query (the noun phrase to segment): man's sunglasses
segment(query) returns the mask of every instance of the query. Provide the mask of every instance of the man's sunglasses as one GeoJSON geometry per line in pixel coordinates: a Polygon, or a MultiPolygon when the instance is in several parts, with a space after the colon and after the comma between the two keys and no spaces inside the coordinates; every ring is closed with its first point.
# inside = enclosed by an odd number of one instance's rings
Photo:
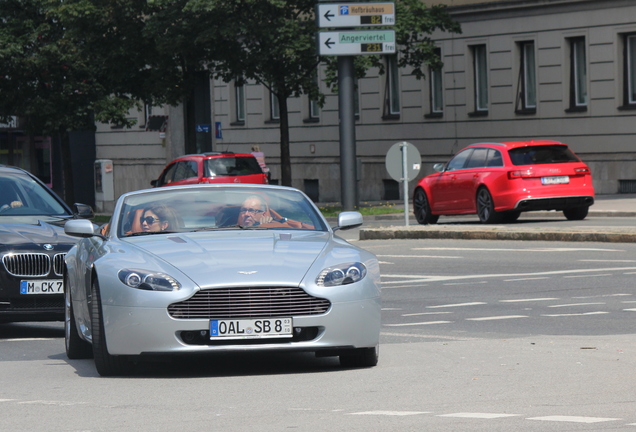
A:
{"type": "Polygon", "coordinates": [[[242,207],[240,210],[241,213],[246,213],[259,214],[264,213],[264,210],[259,209],[249,208],[242,207]]]}
{"type": "Polygon", "coordinates": [[[151,225],[155,223],[160,221],[160,219],[152,217],[153,216],[148,216],[140,218],[140,222],[143,224],[144,222],[149,225],[151,225]]]}

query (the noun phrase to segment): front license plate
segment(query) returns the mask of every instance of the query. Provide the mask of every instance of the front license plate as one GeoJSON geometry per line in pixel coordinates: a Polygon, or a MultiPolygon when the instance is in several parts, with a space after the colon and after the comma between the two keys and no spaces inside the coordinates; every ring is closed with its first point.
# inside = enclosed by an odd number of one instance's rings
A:
{"type": "Polygon", "coordinates": [[[20,285],[20,294],[26,295],[35,294],[61,294],[64,292],[62,280],[21,280],[20,285]]]}
{"type": "Polygon", "coordinates": [[[236,339],[292,337],[292,318],[267,318],[263,319],[242,319],[210,320],[210,339],[236,339]]]}
{"type": "Polygon", "coordinates": [[[541,178],[542,184],[546,185],[561,184],[568,184],[569,182],[569,176],[553,176],[551,177],[543,177],[541,178]]]}

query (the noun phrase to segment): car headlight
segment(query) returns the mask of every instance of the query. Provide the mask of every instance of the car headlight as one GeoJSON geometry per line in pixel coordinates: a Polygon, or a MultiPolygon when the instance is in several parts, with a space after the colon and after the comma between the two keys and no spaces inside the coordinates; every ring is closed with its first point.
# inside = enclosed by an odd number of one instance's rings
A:
{"type": "Polygon", "coordinates": [[[357,282],[363,279],[366,275],[366,267],[361,262],[357,262],[353,263],[346,263],[326,268],[321,271],[316,280],[316,284],[319,286],[326,287],[345,285],[357,282]]]}
{"type": "Polygon", "coordinates": [[[118,274],[119,279],[127,286],[143,290],[164,291],[174,291],[180,289],[181,287],[180,283],[170,276],[164,273],[147,271],[136,269],[121,269],[118,274]]]}

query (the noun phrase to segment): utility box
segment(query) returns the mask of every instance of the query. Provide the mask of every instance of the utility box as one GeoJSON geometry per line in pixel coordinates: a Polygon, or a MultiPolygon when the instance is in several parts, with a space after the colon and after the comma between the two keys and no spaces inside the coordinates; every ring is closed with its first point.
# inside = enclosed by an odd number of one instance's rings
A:
{"type": "Polygon", "coordinates": [[[97,212],[103,212],[114,207],[114,181],[113,164],[112,160],[104,159],[95,160],[94,168],[95,180],[95,203],[97,212]]]}

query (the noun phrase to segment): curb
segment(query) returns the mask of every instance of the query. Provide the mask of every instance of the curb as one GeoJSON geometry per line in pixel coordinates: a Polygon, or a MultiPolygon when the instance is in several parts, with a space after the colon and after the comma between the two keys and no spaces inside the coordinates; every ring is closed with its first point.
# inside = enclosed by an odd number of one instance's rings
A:
{"type": "Polygon", "coordinates": [[[513,231],[477,230],[439,230],[415,227],[411,229],[391,227],[393,228],[375,228],[367,229],[361,228],[359,232],[359,240],[418,239],[442,239],[507,240],[555,241],[572,242],[595,242],[618,243],[636,243],[636,232],[579,232],[513,231]]]}

